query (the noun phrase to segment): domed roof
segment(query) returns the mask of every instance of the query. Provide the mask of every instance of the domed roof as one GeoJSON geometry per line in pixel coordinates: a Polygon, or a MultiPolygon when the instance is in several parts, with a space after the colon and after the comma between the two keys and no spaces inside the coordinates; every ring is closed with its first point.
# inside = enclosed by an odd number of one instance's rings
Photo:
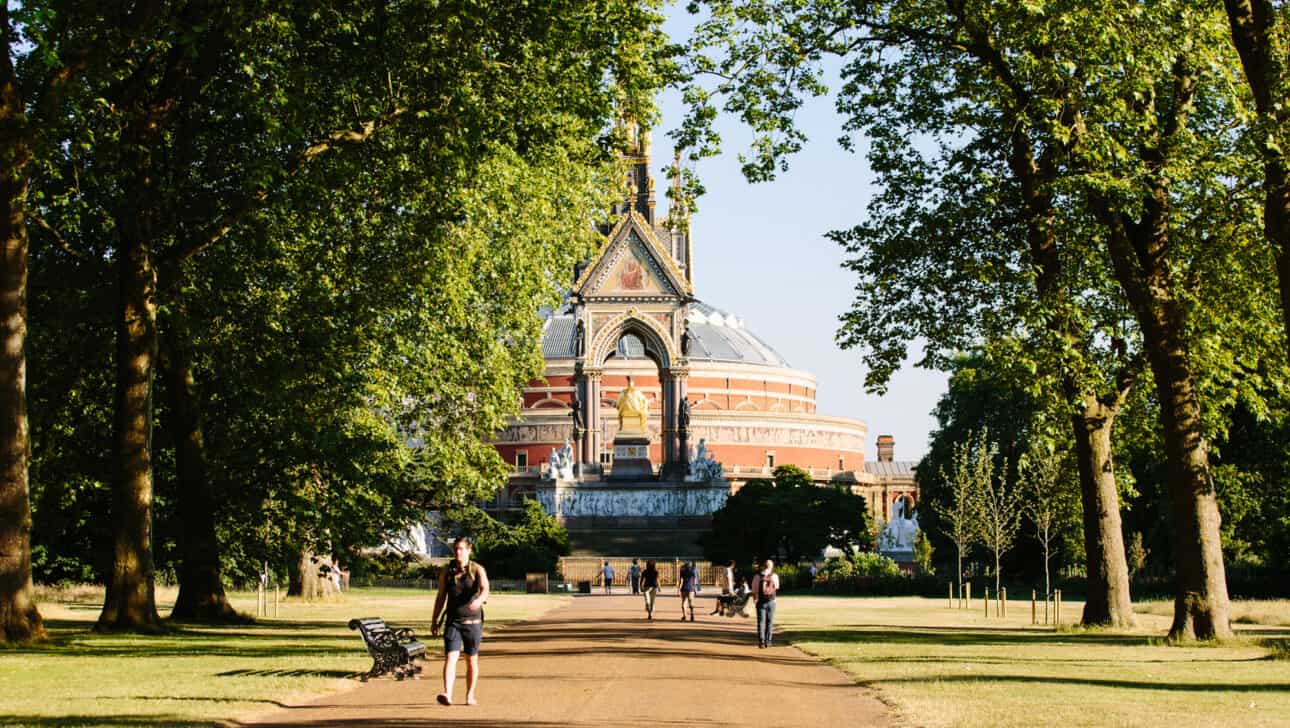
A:
{"type": "MultiPolygon", "coordinates": [[[[788,362],[767,344],[744,326],[743,320],[734,315],[701,302],[695,302],[688,307],[687,317],[689,321],[690,343],[690,360],[695,361],[715,361],[744,363],[786,368],[790,368],[788,362]]],[[[546,359],[569,359],[575,357],[575,319],[567,307],[559,311],[546,313],[543,341],[543,354],[546,359]]],[[[625,354],[630,357],[635,353],[629,350],[625,354]]]]}

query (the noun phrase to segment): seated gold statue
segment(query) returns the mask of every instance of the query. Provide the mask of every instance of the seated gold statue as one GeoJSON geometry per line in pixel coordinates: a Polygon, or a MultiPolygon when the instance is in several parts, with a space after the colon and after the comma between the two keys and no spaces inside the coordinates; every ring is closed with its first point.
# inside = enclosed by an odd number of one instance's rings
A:
{"type": "Polygon", "coordinates": [[[646,426],[649,408],[649,404],[644,394],[634,386],[632,378],[628,377],[627,386],[622,392],[617,402],[620,433],[643,434],[648,430],[646,426]]]}

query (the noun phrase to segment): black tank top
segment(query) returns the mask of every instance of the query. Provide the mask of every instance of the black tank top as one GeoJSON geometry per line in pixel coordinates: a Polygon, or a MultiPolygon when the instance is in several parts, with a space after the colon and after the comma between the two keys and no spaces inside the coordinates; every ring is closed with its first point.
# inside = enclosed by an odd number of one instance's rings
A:
{"type": "Polygon", "coordinates": [[[472,562],[464,570],[454,562],[449,568],[446,581],[447,597],[447,613],[448,619],[455,620],[482,619],[482,608],[472,611],[469,607],[469,602],[478,595],[480,588],[476,575],[476,569],[472,562]]]}

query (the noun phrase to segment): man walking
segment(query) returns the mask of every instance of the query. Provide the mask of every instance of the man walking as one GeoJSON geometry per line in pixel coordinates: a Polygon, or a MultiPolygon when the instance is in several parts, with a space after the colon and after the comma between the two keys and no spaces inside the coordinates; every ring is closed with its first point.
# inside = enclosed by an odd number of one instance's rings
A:
{"type": "Polygon", "coordinates": [[[774,613],[777,593],[780,587],[779,577],[773,570],[773,560],[767,559],[763,564],[763,568],[754,578],[752,590],[756,599],[757,621],[759,648],[767,648],[772,646],[774,613]]]}
{"type": "Polygon", "coordinates": [[[610,563],[606,560],[603,565],[602,570],[602,576],[605,595],[612,595],[612,587],[614,576],[614,571],[610,563]]]}
{"type": "Polygon", "coordinates": [[[475,705],[478,676],[478,650],[482,640],[483,606],[490,593],[488,577],[483,567],[471,560],[472,543],[468,537],[461,536],[454,543],[455,559],[441,571],[432,619],[432,635],[439,635],[441,614],[444,620],[443,631],[444,643],[443,692],[435,697],[441,705],[451,705],[459,655],[464,652],[467,665],[467,682],[466,705],[475,705]]]}
{"type": "Polygon", "coordinates": [[[637,559],[633,559],[629,571],[629,578],[632,595],[637,595],[639,592],[639,585],[641,573],[641,568],[637,559]]]}

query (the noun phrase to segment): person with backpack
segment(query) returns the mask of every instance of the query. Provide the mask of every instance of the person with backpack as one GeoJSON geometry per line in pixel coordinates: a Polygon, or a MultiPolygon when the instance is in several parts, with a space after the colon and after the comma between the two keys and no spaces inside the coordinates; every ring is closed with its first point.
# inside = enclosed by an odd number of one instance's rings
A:
{"type": "Polygon", "coordinates": [[[452,705],[452,696],[459,654],[465,652],[467,667],[467,684],[466,705],[477,705],[476,690],[478,679],[478,650],[482,640],[483,606],[491,592],[485,568],[471,560],[472,542],[468,536],[460,536],[454,542],[455,558],[441,570],[432,619],[432,635],[437,636],[440,631],[440,617],[444,620],[443,630],[444,642],[443,691],[435,697],[441,705],[452,705]]]}
{"type": "Polygon", "coordinates": [[[777,593],[780,587],[779,577],[773,570],[773,560],[767,559],[763,564],[762,570],[754,577],[752,591],[756,601],[758,639],[760,648],[768,648],[772,645],[774,613],[777,593]]]}
{"type": "Polygon", "coordinates": [[[632,595],[637,595],[639,591],[641,572],[641,568],[637,559],[633,559],[628,572],[632,595]]]}
{"type": "Polygon", "coordinates": [[[686,609],[688,604],[690,621],[695,621],[694,610],[694,594],[697,589],[698,571],[690,561],[681,565],[678,581],[678,589],[681,599],[682,621],[686,620],[686,609]]]}
{"type": "Polygon", "coordinates": [[[644,596],[645,605],[648,619],[652,621],[655,602],[659,588],[659,573],[653,560],[647,560],[645,569],[642,571],[640,581],[641,590],[644,596]]]}

